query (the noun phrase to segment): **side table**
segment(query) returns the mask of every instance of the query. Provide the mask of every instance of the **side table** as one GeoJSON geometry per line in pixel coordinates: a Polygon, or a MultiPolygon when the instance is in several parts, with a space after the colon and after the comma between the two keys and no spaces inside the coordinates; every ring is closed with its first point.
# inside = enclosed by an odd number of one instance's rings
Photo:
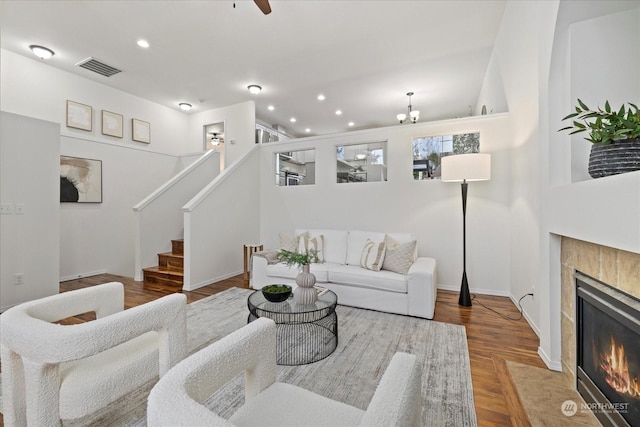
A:
{"type": "Polygon", "coordinates": [[[249,279],[249,273],[251,270],[251,260],[254,253],[258,252],[263,250],[263,244],[245,244],[243,248],[244,264],[244,277],[249,279]]]}

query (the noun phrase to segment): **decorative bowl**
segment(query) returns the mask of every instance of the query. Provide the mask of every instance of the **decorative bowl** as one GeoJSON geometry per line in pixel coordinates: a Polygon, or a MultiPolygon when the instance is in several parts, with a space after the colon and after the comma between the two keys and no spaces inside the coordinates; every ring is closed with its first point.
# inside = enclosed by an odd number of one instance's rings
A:
{"type": "Polygon", "coordinates": [[[275,284],[271,285],[268,285],[262,288],[263,295],[267,301],[272,302],[282,302],[286,300],[291,294],[292,290],[291,286],[282,284],[275,284]]]}

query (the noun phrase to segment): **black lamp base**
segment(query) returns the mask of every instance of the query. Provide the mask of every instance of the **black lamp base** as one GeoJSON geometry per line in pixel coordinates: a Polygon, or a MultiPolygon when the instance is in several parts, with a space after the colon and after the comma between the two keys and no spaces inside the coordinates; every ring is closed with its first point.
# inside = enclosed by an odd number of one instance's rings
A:
{"type": "Polygon", "coordinates": [[[464,270],[463,274],[461,287],[458,305],[466,307],[471,307],[472,305],[471,298],[469,290],[466,272],[464,270]]]}

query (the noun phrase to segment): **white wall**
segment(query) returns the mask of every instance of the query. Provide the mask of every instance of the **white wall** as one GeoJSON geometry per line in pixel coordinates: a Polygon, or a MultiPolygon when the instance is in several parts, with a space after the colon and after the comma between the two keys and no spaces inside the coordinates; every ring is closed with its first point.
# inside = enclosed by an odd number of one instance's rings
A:
{"type": "MultiPolygon", "coordinates": [[[[640,7],[634,11],[624,11],[575,23],[570,26],[570,98],[573,103],[571,109],[567,113],[572,112],[578,98],[592,108],[603,107],[608,99],[612,108],[618,110],[623,103],[640,104],[640,7]]],[[[571,136],[572,182],[590,180],[587,169],[589,155],[592,144],[584,140],[587,132],[571,136]]]]}
{"type": "Polygon", "coordinates": [[[195,150],[198,146],[201,151],[204,146],[203,134],[204,130],[204,126],[215,123],[224,122],[225,141],[223,155],[224,153],[223,165],[229,165],[239,159],[251,149],[255,144],[255,101],[248,101],[222,108],[209,110],[199,113],[191,114],[189,120],[189,145],[195,150]]]}
{"type": "Polygon", "coordinates": [[[0,111],[0,203],[9,205],[14,213],[0,215],[0,311],[22,302],[51,295],[58,292],[60,248],[58,231],[60,214],[59,191],[59,124],[7,113],[0,111]],[[15,286],[16,274],[23,274],[23,284],[15,286]],[[24,205],[24,214],[16,214],[15,204],[24,205]]]}
{"type": "Polygon", "coordinates": [[[268,248],[278,248],[278,233],[283,231],[292,233],[296,228],[323,228],[371,230],[387,232],[409,232],[417,235],[419,255],[434,257],[438,263],[439,287],[459,290],[462,273],[462,213],[460,184],[437,181],[414,181],[412,167],[412,138],[457,133],[480,132],[480,151],[492,154],[492,181],[470,183],[467,212],[467,269],[471,292],[508,295],[510,279],[509,158],[509,116],[500,114],[436,122],[412,124],[320,137],[316,137],[263,145],[261,155],[261,191],[260,218],[261,242],[268,248]],[[388,182],[336,184],[336,145],[373,142],[388,140],[388,182]],[[274,152],[315,148],[316,172],[315,185],[280,187],[274,185],[274,152]]]}
{"type": "Polygon", "coordinates": [[[201,145],[196,149],[188,145],[186,136],[188,129],[188,116],[177,109],[171,109],[93,81],[55,68],[42,61],[25,57],[6,50],[0,50],[1,76],[1,110],[62,124],[60,130],[62,135],[110,143],[120,146],[127,146],[149,151],[177,155],[203,150],[201,145]],[[90,132],[66,127],[66,103],[67,99],[92,106],[93,112],[92,131],[90,132]],[[101,113],[102,109],[124,115],[124,130],[122,139],[101,135],[101,113]],[[132,117],[150,122],[151,136],[151,144],[131,141],[131,121],[132,117]]]}

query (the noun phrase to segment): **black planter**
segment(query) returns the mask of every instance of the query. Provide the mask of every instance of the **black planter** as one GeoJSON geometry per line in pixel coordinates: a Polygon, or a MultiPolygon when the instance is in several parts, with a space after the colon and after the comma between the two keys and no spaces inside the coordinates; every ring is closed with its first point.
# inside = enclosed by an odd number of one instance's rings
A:
{"type": "Polygon", "coordinates": [[[588,172],[591,177],[597,178],[640,170],[640,138],[616,142],[608,144],[592,144],[589,161],[588,172]]]}

